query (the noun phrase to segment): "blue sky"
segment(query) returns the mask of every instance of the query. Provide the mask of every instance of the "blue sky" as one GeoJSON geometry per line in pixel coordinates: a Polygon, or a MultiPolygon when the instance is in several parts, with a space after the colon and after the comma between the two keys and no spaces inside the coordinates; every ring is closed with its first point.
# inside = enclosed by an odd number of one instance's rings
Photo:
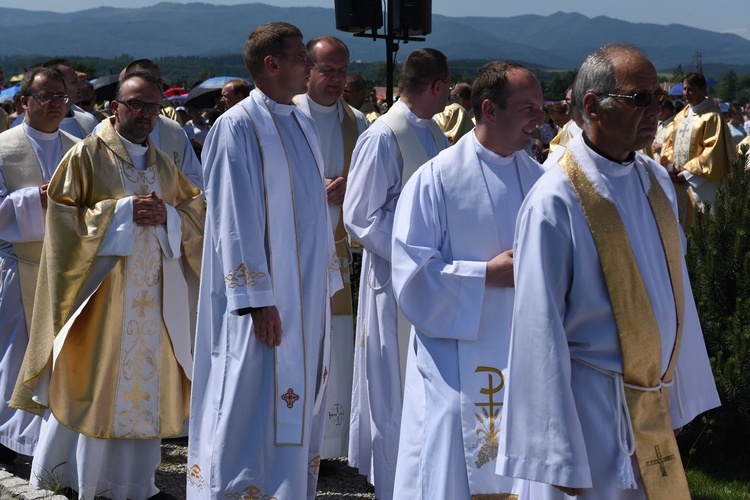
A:
{"type": "MultiPolygon", "coordinates": [[[[579,12],[589,17],[606,16],[632,22],[646,22],[658,24],[669,24],[676,23],[723,33],[734,33],[750,39],[750,0],[621,0],[617,2],[597,0],[536,0],[532,1],[510,0],[433,0],[433,13],[455,16],[474,16],[507,17],[526,14],[548,15],[558,11],[579,12]]],[[[125,7],[139,7],[155,4],[157,0],[25,0],[0,0],[0,7],[22,8],[30,10],[46,10],[60,12],[70,12],[102,6],[125,7]]],[[[262,3],[285,7],[300,6],[334,7],[334,0],[267,0],[262,3]]],[[[222,4],[257,3],[248,0],[201,0],[205,3],[222,4]]],[[[182,3],[190,3],[186,0],[170,0],[182,3]]]]}

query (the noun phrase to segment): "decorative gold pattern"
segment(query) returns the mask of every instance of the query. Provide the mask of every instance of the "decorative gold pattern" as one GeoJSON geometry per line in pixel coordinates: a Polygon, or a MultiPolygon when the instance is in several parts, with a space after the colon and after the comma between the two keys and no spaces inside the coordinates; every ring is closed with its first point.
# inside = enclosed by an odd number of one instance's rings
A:
{"type": "Polygon", "coordinates": [[[321,460],[321,457],[322,456],[318,455],[308,462],[308,475],[311,476],[317,476],[319,473],[320,464],[321,460]]]}
{"type": "Polygon", "coordinates": [[[205,483],[200,466],[197,464],[193,464],[188,470],[187,475],[188,483],[196,487],[200,490],[203,490],[205,483]]]}
{"type": "Polygon", "coordinates": [[[233,273],[229,273],[225,278],[228,284],[227,286],[231,289],[247,286],[253,287],[258,285],[258,281],[256,280],[266,277],[266,273],[258,271],[258,272],[248,272],[246,265],[243,262],[236,267],[233,273]]]}
{"type": "Polygon", "coordinates": [[[488,380],[487,387],[480,389],[480,393],[489,396],[486,402],[475,403],[476,406],[481,408],[481,413],[474,413],[477,419],[482,428],[476,430],[476,434],[481,437],[475,446],[482,444],[475,462],[476,467],[480,468],[488,463],[496,460],[498,452],[500,427],[500,413],[503,403],[495,401],[494,397],[504,386],[504,377],[501,371],[494,367],[482,366],[477,366],[475,373],[488,372],[488,380]],[[493,374],[498,376],[500,380],[499,385],[495,386],[493,378],[493,374]]]}
{"type": "Polygon", "coordinates": [[[283,395],[281,397],[286,403],[287,407],[291,409],[296,401],[300,399],[299,395],[295,394],[292,388],[289,388],[287,392],[283,395]]]}
{"type": "Polygon", "coordinates": [[[148,292],[143,289],[140,293],[140,299],[133,299],[132,304],[132,309],[139,309],[138,316],[139,318],[143,318],[145,315],[145,309],[148,308],[153,309],[154,305],[154,299],[147,299],[148,292]]]}
{"type": "Polygon", "coordinates": [[[240,500],[277,500],[276,497],[261,493],[261,489],[255,486],[251,485],[242,490],[242,492],[229,492],[224,494],[225,498],[240,500]]]}
{"type": "Polygon", "coordinates": [[[669,413],[669,388],[661,383],[669,384],[672,380],[681,341],[684,313],[684,295],[682,250],[678,224],[666,195],[649,167],[644,164],[649,180],[649,188],[646,194],[660,237],[672,287],[677,325],[674,344],[669,364],[663,376],[660,335],[657,321],[625,227],[615,204],[603,197],[596,189],[573,155],[568,150],[560,161],[560,165],[570,181],[579,200],[595,243],[618,330],[623,363],[623,380],[625,384],[625,397],[634,433],[635,451],[646,495],[650,498],[691,498],[683,466],[678,453],[669,413]],[[656,463],[660,465],[659,470],[649,467],[647,458],[658,447],[656,463]],[[668,461],[672,474],[660,474],[668,461]],[[660,390],[642,390],[656,387],[660,390]],[[664,454],[671,459],[663,460],[664,454]]]}
{"type": "MultiPolygon", "coordinates": [[[[125,283],[120,365],[115,406],[115,436],[125,438],[145,438],[159,435],[159,375],[162,344],[162,253],[155,227],[137,226],[132,254],[126,260],[126,285],[125,283]]],[[[126,191],[139,194],[147,194],[152,191],[161,192],[153,168],[139,171],[127,164],[123,169],[123,180],[126,191]]]]}

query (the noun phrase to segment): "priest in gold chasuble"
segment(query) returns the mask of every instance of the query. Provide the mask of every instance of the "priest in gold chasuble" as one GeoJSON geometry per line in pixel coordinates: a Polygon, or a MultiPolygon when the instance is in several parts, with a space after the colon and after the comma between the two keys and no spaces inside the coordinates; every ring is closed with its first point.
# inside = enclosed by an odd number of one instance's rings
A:
{"type": "Polygon", "coordinates": [[[144,499],[158,493],[153,478],[160,461],[160,438],[182,433],[189,410],[190,377],[192,369],[191,338],[191,312],[197,298],[204,213],[201,192],[183,176],[168,156],[155,148],[148,138],[162,104],[154,78],[145,73],[128,74],[118,87],[114,115],[96,135],[79,142],[64,158],[50,182],[45,240],[29,345],[11,405],[45,415],[30,480],[38,486],[52,478],[87,499],[101,494],[114,499],[144,499]]]}
{"type": "Polygon", "coordinates": [[[583,116],[583,133],[569,142],[564,157],[541,177],[524,201],[519,214],[514,247],[516,293],[497,467],[497,473],[532,480],[530,498],[564,500],[573,494],[582,499],[690,499],[690,494],[673,430],[678,429],[703,412],[720,405],[708,358],[684,260],[685,241],[676,218],[675,194],[667,172],[648,156],[635,152],[653,142],[663,96],[654,67],[642,51],[631,44],[609,44],[586,58],[573,85],[572,104],[583,116]]]}

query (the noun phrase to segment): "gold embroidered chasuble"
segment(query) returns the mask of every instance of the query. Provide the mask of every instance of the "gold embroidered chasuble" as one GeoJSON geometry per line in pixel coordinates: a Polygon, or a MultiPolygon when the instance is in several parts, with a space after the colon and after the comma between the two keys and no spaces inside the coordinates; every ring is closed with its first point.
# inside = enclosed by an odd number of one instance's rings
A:
{"type": "MultiPolygon", "coordinates": [[[[684,164],[674,166],[681,170],[686,170],[697,176],[712,180],[722,180],[726,175],[729,164],[736,156],[736,150],[730,133],[718,107],[709,99],[698,107],[690,134],[690,141],[688,159],[684,164]]],[[[681,122],[687,118],[691,108],[687,106],[675,116],[674,123],[675,131],[664,146],[662,153],[661,164],[665,165],[676,160],[675,143],[681,122]]]]}
{"type": "Polygon", "coordinates": [[[451,144],[455,144],[461,137],[471,131],[474,127],[474,123],[466,110],[458,102],[454,102],[447,105],[442,112],[436,114],[433,118],[438,125],[445,134],[451,144]]]}
{"type": "Polygon", "coordinates": [[[92,136],[79,143],[64,157],[50,183],[47,225],[39,282],[48,285],[38,287],[29,345],[10,406],[41,413],[47,406],[63,425],[87,436],[102,438],[156,438],[180,433],[189,412],[190,377],[175,340],[190,341],[190,331],[168,331],[166,319],[154,295],[167,302],[174,291],[159,268],[164,255],[150,231],[138,227],[132,256],[97,256],[119,200],[134,190],[157,191],[164,202],[177,210],[181,219],[181,256],[178,261],[184,275],[183,283],[197,280],[200,270],[204,209],[200,191],[177,170],[169,157],[155,148],[149,138],[145,172],[137,172],[110,119],[97,136],[92,136]],[[157,313],[149,318],[148,311],[157,313]]]}
{"type": "MultiPolygon", "coordinates": [[[[41,165],[25,132],[23,124],[3,134],[0,144],[0,158],[2,158],[3,172],[6,188],[10,192],[29,187],[41,186],[44,182],[41,165]]],[[[37,278],[42,249],[42,241],[13,243],[14,251],[18,259],[18,266],[22,296],[27,326],[31,324],[37,278]]],[[[62,153],[65,154],[79,139],[61,130],[58,130],[62,146],[62,153]]]]}
{"type": "Polygon", "coordinates": [[[648,499],[673,498],[690,498],[686,479],[670,420],[669,393],[680,348],[684,315],[684,296],[681,246],[678,225],[666,196],[653,173],[646,167],[650,183],[647,196],[661,239],[661,246],[665,255],[675,302],[675,312],[677,319],[677,333],[670,360],[665,373],[661,374],[661,343],[657,322],[625,228],[616,206],[599,193],[571,153],[567,151],[559,163],[570,180],[580,202],[594,239],[618,330],[623,360],[623,373],[624,391],[633,430],[635,454],[648,499]]]}

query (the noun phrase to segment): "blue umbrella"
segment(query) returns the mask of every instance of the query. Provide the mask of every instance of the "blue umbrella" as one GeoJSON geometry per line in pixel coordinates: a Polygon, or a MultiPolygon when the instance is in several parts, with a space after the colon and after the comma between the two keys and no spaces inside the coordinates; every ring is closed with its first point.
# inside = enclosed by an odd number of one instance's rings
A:
{"type": "MultiPolygon", "coordinates": [[[[683,96],[683,83],[681,82],[671,88],[667,95],[674,96],[683,96]]],[[[706,77],[707,87],[710,87],[718,83],[716,80],[710,77],[706,77]]]]}
{"type": "Polygon", "coordinates": [[[12,101],[14,95],[20,91],[20,84],[5,89],[5,90],[0,91],[0,103],[12,101]]]}

